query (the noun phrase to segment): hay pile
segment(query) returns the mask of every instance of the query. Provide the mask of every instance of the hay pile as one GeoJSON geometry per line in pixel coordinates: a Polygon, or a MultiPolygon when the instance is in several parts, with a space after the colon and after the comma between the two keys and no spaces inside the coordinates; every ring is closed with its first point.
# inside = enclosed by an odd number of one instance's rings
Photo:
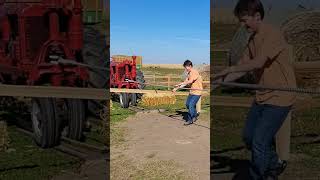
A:
{"type": "Polygon", "coordinates": [[[320,11],[309,11],[307,12],[300,13],[285,21],[282,26],[282,30],[285,38],[289,44],[293,46],[294,50],[295,61],[301,62],[302,61],[315,61],[320,60],[320,11]]]}
{"type": "MultiPolygon", "coordinates": [[[[293,48],[293,54],[295,62],[320,61],[320,11],[308,11],[306,12],[300,13],[296,15],[284,22],[281,28],[283,32],[284,36],[287,41],[293,48]]],[[[298,86],[306,88],[318,88],[320,84],[320,72],[314,72],[302,71],[298,70],[296,74],[298,86]]]]}
{"type": "Polygon", "coordinates": [[[315,89],[319,89],[320,85],[320,72],[296,72],[296,75],[297,83],[299,87],[315,89]]]}
{"type": "Polygon", "coordinates": [[[141,101],[143,106],[153,106],[164,105],[175,104],[176,100],[176,98],[174,94],[170,94],[158,93],[156,94],[144,94],[141,101]]]}
{"type": "Polygon", "coordinates": [[[209,65],[203,64],[205,65],[198,65],[196,68],[202,77],[203,81],[210,81],[210,65],[209,65]]]}

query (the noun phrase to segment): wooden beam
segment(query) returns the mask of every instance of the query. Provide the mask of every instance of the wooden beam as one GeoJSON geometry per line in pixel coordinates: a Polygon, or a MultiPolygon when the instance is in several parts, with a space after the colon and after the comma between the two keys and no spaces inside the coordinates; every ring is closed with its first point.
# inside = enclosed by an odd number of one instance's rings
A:
{"type": "MultiPolygon", "coordinates": [[[[174,94],[171,91],[157,90],[158,91],[154,90],[148,90],[132,89],[122,89],[114,88],[110,88],[110,92],[113,93],[138,93],[142,94],[151,93],[159,93],[170,94],[174,94]]],[[[175,95],[180,96],[185,96],[189,95],[189,92],[176,92],[175,95]]],[[[202,92],[203,96],[208,96],[209,94],[209,92],[202,92]]]]}
{"type": "Polygon", "coordinates": [[[64,87],[42,86],[34,86],[14,85],[0,85],[0,96],[12,96],[33,97],[45,97],[62,98],[83,99],[88,99],[107,100],[109,97],[109,91],[105,89],[86,88],[64,87]]]}

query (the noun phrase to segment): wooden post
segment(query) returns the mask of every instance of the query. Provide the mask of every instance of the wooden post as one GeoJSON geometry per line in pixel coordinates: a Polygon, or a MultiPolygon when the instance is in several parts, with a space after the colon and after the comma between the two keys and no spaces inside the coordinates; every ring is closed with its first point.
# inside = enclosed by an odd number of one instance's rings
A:
{"type": "Polygon", "coordinates": [[[9,145],[9,139],[7,127],[7,124],[5,120],[1,120],[0,118],[0,152],[3,152],[7,150],[9,145]]]}
{"type": "Polygon", "coordinates": [[[170,76],[166,77],[168,78],[168,90],[170,90],[171,77],[170,76]]]}
{"type": "Polygon", "coordinates": [[[96,15],[95,19],[96,19],[95,23],[99,22],[98,21],[98,17],[99,13],[98,14],[99,10],[99,0],[96,0],[96,13],[95,11],[96,15]]]}
{"type": "MultiPolygon", "coordinates": [[[[290,111],[287,117],[282,126],[279,130],[276,135],[276,150],[278,155],[281,160],[289,160],[290,154],[290,143],[291,131],[291,127],[292,111],[290,111]]],[[[293,46],[289,46],[289,51],[290,61],[291,63],[295,62],[295,58],[293,48],[293,46]]]]}
{"type": "Polygon", "coordinates": [[[201,111],[201,96],[200,98],[196,105],[196,109],[199,114],[201,111]]]}
{"type": "Polygon", "coordinates": [[[279,130],[276,135],[276,147],[277,153],[280,159],[283,160],[289,160],[290,152],[290,144],[291,128],[291,124],[292,112],[289,112],[289,113],[281,128],[279,130]]]}
{"type": "MultiPolygon", "coordinates": [[[[87,21],[86,16],[87,16],[87,12],[88,0],[83,1],[85,2],[85,4],[83,10],[83,21],[86,22],[87,21]]],[[[73,2],[74,2],[74,1],[73,0],[73,2]]],[[[83,4],[83,3],[82,2],[82,4],[83,4]]]]}

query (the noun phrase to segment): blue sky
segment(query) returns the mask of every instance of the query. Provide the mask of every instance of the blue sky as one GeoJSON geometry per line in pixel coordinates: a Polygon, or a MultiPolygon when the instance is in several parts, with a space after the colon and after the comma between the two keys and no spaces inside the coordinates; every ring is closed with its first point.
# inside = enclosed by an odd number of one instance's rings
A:
{"type": "Polygon", "coordinates": [[[121,0],[110,0],[110,41],[111,55],[139,55],[143,56],[143,63],[164,64],[177,64],[182,63],[186,59],[191,59],[195,64],[210,63],[210,0],[121,0]]]}

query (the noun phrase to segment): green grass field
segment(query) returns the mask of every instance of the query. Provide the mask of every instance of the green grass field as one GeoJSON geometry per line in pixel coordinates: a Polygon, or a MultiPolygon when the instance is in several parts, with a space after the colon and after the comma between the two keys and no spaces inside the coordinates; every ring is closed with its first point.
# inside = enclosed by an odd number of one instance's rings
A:
{"type": "MultiPolygon", "coordinates": [[[[30,114],[27,112],[21,113],[21,110],[13,105],[6,108],[5,111],[0,111],[0,119],[7,121],[9,129],[8,132],[10,140],[9,148],[9,152],[0,152],[0,179],[16,180],[24,179],[28,180],[49,179],[52,177],[67,171],[74,171],[80,167],[82,163],[80,159],[65,154],[52,149],[43,149],[39,147],[34,143],[33,138],[25,135],[16,129],[16,123],[28,129],[31,127],[30,120],[30,114]]],[[[84,142],[90,144],[103,147],[106,139],[102,134],[102,126],[98,125],[93,125],[90,132],[85,132],[85,136],[86,138],[84,142]]]]}
{"type": "Polygon", "coordinates": [[[17,131],[14,126],[9,126],[8,130],[10,141],[10,148],[8,152],[0,152],[0,180],[42,180],[49,179],[55,175],[61,173],[65,171],[77,169],[81,165],[81,161],[78,159],[73,157],[51,149],[41,149],[33,142],[32,138],[25,135],[17,131]]]}

